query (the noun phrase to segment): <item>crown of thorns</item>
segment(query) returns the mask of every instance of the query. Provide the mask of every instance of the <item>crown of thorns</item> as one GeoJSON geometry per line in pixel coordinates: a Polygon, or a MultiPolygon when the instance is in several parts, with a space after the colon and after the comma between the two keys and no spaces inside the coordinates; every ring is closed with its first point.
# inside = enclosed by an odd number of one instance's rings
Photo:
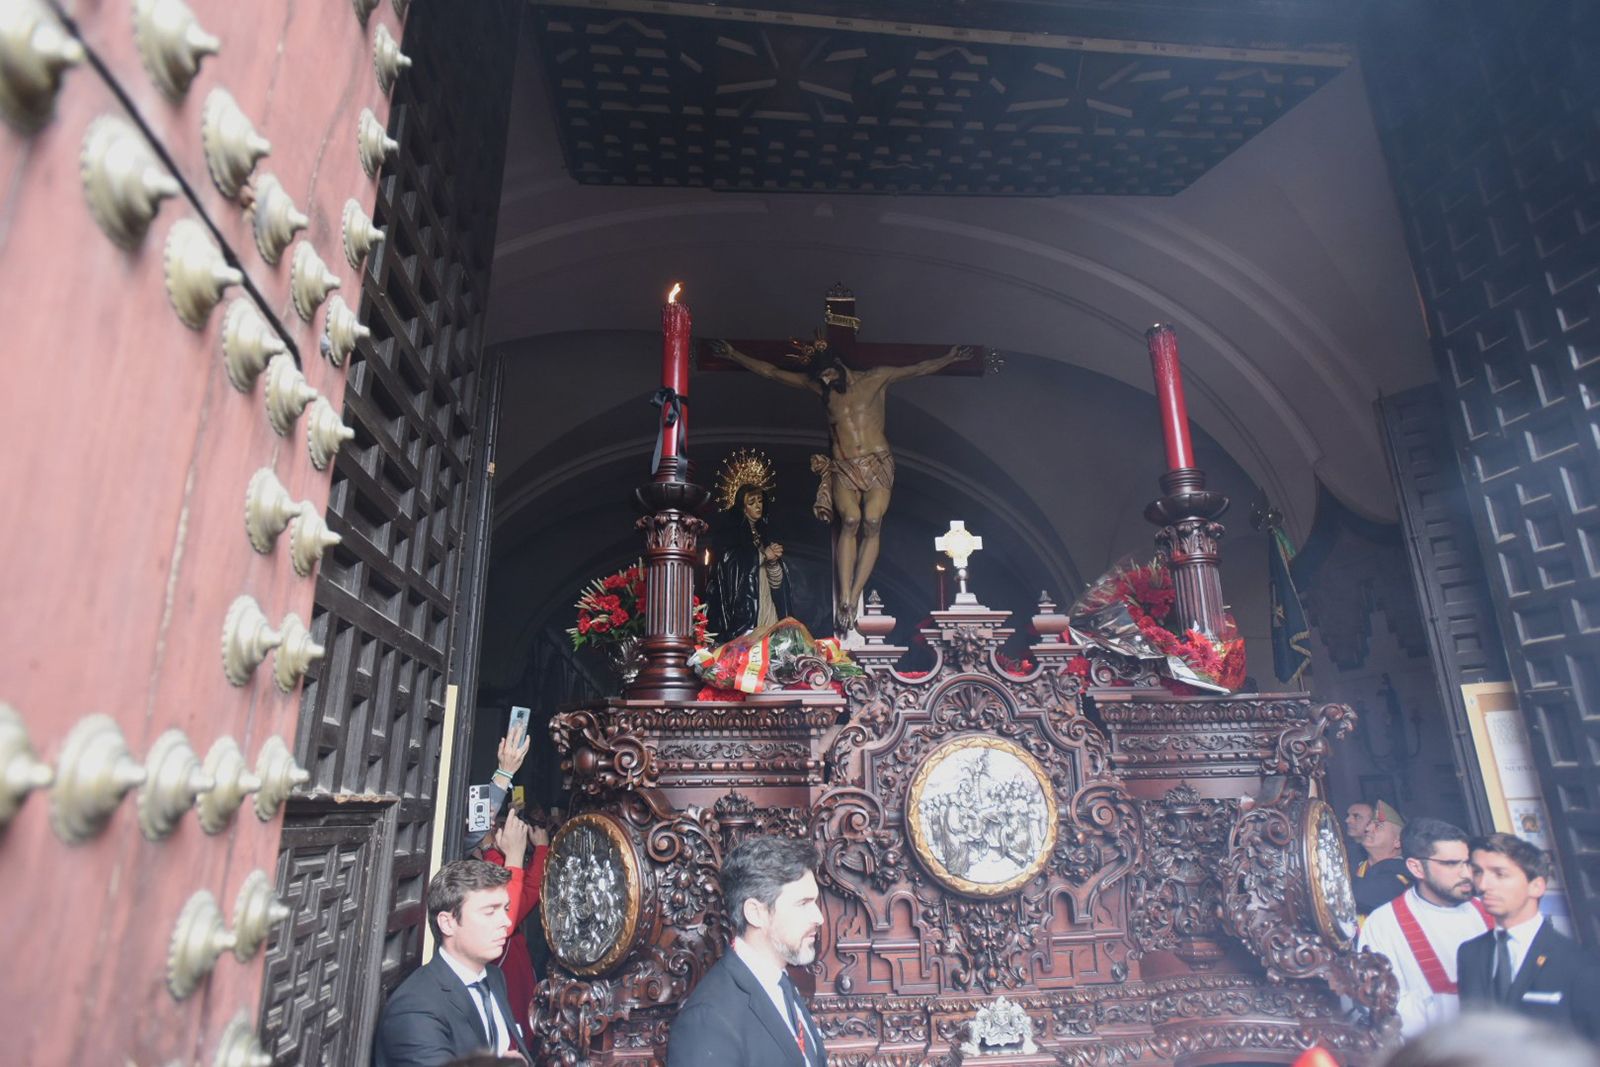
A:
{"type": "Polygon", "coordinates": [[[790,343],[793,352],[789,355],[802,365],[809,366],[818,360],[827,350],[829,346],[828,342],[819,329],[816,337],[809,341],[802,340],[797,338],[791,338],[790,343]]]}

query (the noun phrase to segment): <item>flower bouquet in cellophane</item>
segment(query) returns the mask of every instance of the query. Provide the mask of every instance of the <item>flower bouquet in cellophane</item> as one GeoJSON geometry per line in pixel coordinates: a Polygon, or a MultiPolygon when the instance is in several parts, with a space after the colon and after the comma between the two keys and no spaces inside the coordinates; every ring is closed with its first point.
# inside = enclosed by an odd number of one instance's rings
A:
{"type": "Polygon", "coordinates": [[[1245,646],[1230,615],[1224,615],[1223,631],[1213,638],[1174,619],[1176,596],[1169,569],[1161,558],[1142,563],[1129,556],[1118,561],[1072,604],[1068,612],[1071,626],[1083,640],[1125,656],[1156,661],[1158,670],[1172,680],[1211,692],[1235,692],[1245,680],[1245,646]]]}

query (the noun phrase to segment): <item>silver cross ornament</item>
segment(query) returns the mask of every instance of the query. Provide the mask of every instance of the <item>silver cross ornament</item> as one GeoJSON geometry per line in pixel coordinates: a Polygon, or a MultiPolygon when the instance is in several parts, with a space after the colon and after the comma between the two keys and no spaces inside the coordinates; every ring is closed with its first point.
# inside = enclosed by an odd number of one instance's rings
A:
{"type": "Polygon", "coordinates": [[[983,538],[967,530],[963,520],[952,520],[948,531],[934,539],[935,548],[949,557],[957,569],[958,593],[951,607],[954,611],[966,608],[981,608],[975,595],[967,590],[967,566],[970,556],[975,552],[983,549],[983,538]]]}

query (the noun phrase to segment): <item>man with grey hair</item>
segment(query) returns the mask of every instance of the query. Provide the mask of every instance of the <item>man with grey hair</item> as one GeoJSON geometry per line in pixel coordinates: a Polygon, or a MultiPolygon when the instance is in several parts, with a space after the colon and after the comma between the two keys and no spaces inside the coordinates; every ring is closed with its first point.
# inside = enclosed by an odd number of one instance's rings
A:
{"type": "Polygon", "coordinates": [[[824,1067],[827,1061],[820,1033],[784,968],[809,966],[815,959],[823,920],[815,874],[817,855],[811,843],[794,837],[758,836],[745,839],[723,861],[721,876],[724,901],[734,936],[730,948],[697,985],[674,1021],[669,1038],[667,1067],[824,1067]]]}

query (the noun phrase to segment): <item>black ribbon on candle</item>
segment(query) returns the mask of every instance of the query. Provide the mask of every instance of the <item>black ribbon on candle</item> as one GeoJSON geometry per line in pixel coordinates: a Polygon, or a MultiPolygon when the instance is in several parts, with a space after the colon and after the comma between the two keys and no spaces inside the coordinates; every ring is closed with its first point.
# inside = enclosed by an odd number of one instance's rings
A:
{"type": "Polygon", "coordinates": [[[659,420],[658,431],[651,467],[652,477],[658,472],[662,456],[666,428],[678,424],[683,413],[683,407],[688,401],[687,397],[668,387],[664,387],[657,390],[650,398],[651,405],[664,410],[664,416],[659,420]]]}

